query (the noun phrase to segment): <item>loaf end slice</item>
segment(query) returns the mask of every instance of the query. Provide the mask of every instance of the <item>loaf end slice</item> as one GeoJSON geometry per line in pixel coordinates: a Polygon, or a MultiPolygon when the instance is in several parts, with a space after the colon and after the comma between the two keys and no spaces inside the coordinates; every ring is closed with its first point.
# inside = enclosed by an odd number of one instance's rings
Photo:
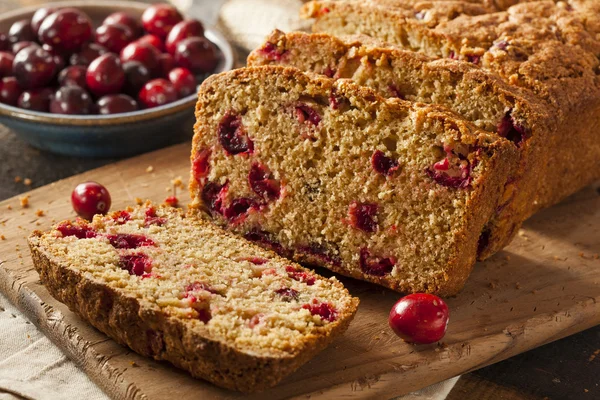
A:
{"type": "Polygon", "coordinates": [[[209,78],[201,87],[196,113],[195,137],[193,141],[191,182],[192,207],[207,214],[218,224],[297,261],[325,267],[342,274],[376,283],[403,292],[432,292],[444,295],[453,295],[462,288],[475,261],[479,237],[497,205],[504,187],[515,166],[518,152],[511,142],[481,130],[442,107],[382,98],[373,91],[346,80],[334,80],[279,66],[265,66],[241,69],[209,78]]]}
{"type": "Polygon", "coordinates": [[[359,304],[335,278],[324,278],[253,244],[227,233],[206,221],[187,216],[175,208],[160,208],[147,204],[102,217],[96,216],[92,223],[63,221],[47,233],[36,231],[28,238],[33,260],[42,282],[53,296],[95,327],[118,342],[145,356],[168,361],[198,377],[223,387],[245,392],[259,391],[273,386],[315,355],[346,330],[359,304]]]}

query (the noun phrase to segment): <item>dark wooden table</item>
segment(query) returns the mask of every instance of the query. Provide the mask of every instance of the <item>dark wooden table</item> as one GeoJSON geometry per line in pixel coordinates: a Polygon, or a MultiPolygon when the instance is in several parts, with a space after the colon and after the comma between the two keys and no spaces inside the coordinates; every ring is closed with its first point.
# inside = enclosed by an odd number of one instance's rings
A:
{"type": "MultiPolygon", "coordinates": [[[[488,399],[519,400],[524,399],[549,399],[553,400],[566,399],[600,399],[600,353],[596,358],[593,353],[600,350],[600,326],[596,327],[520,355],[499,363],[465,375],[460,379],[450,394],[447,400],[488,399]]],[[[116,159],[82,159],[58,156],[38,151],[21,141],[5,127],[0,124],[0,201],[57,180],[114,162],[116,159]],[[32,181],[30,186],[24,184],[25,177],[32,181]]],[[[0,0],[0,13],[24,5],[41,4],[41,0],[0,0]]]]}

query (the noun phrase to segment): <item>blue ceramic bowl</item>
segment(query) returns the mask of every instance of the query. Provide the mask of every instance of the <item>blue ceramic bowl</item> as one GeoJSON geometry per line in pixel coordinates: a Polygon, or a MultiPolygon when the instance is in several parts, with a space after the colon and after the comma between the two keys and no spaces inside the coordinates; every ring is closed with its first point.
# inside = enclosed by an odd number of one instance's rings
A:
{"type": "MultiPolygon", "coordinates": [[[[62,115],[30,111],[0,103],[0,122],[33,146],[42,150],[65,155],[83,157],[123,157],[148,151],[191,137],[194,120],[194,109],[197,97],[193,94],[178,101],[154,108],[113,115],[62,115]]],[[[51,7],[74,7],[80,9],[90,16],[95,26],[99,25],[104,18],[113,12],[124,11],[138,18],[149,5],[145,3],[103,0],[97,4],[79,1],[51,3],[51,7]]],[[[215,72],[223,72],[231,69],[235,61],[231,46],[219,32],[206,28],[206,37],[218,46],[222,54],[222,58],[215,72]]],[[[0,16],[0,32],[7,32],[11,24],[18,20],[31,17],[40,6],[15,10],[0,16]]]]}

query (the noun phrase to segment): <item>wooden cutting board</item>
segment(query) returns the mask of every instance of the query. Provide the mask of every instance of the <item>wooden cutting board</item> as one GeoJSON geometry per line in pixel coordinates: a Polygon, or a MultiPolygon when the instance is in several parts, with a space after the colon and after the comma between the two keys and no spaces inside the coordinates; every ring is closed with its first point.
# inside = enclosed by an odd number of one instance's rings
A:
{"type": "MultiPolygon", "coordinates": [[[[448,332],[441,345],[413,346],[404,343],[392,333],[387,324],[388,312],[400,295],[367,283],[340,278],[350,291],[361,298],[359,310],[347,333],[319,355],[270,391],[246,398],[253,399],[300,397],[307,398],[390,398],[496,362],[600,323],[600,184],[585,189],[558,205],[540,213],[530,220],[509,247],[486,262],[478,264],[462,293],[448,300],[451,316],[448,332]]],[[[117,399],[157,399],[170,398],[235,399],[243,396],[190,377],[167,364],[143,358],[122,347],[88,325],[51,297],[40,283],[30,259],[25,237],[34,229],[48,229],[54,221],[74,216],[69,199],[71,190],[78,182],[95,180],[107,185],[113,198],[113,209],[133,204],[136,197],[161,202],[168,194],[173,177],[181,176],[187,182],[189,144],[182,144],[108,166],[31,191],[28,208],[21,208],[18,197],[0,203],[0,234],[6,238],[0,241],[0,288],[34,323],[83,368],[86,373],[111,396],[117,399]],[[154,172],[146,172],[151,165],[154,172]]],[[[184,200],[189,197],[185,191],[178,197],[184,200]]]]}

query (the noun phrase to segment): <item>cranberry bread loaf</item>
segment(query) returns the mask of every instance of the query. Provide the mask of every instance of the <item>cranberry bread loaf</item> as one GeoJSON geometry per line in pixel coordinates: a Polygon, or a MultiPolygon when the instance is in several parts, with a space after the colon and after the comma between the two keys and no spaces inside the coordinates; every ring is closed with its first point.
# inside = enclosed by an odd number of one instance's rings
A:
{"type": "MultiPolygon", "coordinates": [[[[502,12],[473,16],[456,14],[446,20],[432,19],[409,6],[381,7],[382,0],[366,2],[343,1],[335,2],[321,1],[305,4],[304,15],[316,18],[313,30],[339,35],[361,33],[436,58],[449,58],[467,61],[536,97],[548,116],[547,123],[541,125],[527,133],[525,143],[531,153],[532,161],[521,166],[520,174],[531,177],[529,182],[516,183],[518,189],[513,209],[502,210],[507,217],[512,213],[517,221],[559,201],[583,187],[600,178],[600,143],[596,138],[600,123],[600,2],[582,0],[565,2],[540,1],[515,5],[502,12]]],[[[490,239],[490,244],[481,257],[489,256],[503,244],[502,240],[490,239]]],[[[514,231],[512,224],[505,224],[504,232],[514,231]]],[[[527,127],[527,121],[516,121],[523,127],[527,127]]],[[[481,91],[472,97],[485,96],[481,91]]],[[[435,2],[428,3],[433,8],[437,7],[435,2]]],[[[461,110],[454,109],[466,116],[461,110]]]]}
{"type": "Polygon", "coordinates": [[[519,168],[508,180],[503,196],[490,221],[486,223],[480,241],[478,258],[484,259],[508,244],[522,223],[531,213],[531,199],[537,195],[540,181],[538,174],[545,159],[539,149],[546,149],[552,116],[548,114],[544,105],[534,94],[509,85],[497,76],[467,62],[444,59],[433,59],[421,54],[382,44],[366,36],[338,38],[327,34],[308,34],[300,32],[285,33],[275,30],[267,39],[264,45],[252,52],[248,58],[248,65],[286,65],[336,78],[349,78],[359,84],[373,88],[386,98],[398,97],[409,100],[442,105],[459,114],[479,127],[507,138],[518,146],[520,155],[519,168]]]}
{"type": "Polygon", "coordinates": [[[333,80],[315,75],[310,76],[292,68],[265,66],[247,68],[211,77],[201,86],[196,112],[197,121],[193,140],[191,181],[192,207],[206,211],[218,224],[297,261],[325,267],[342,274],[376,283],[404,292],[433,292],[443,295],[453,295],[461,289],[475,262],[478,238],[497,205],[507,179],[516,163],[517,154],[514,144],[502,138],[479,130],[471,124],[437,106],[411,103],[397,99],[386,100],[371,90],[346,80],[333,80]]]}
{"type": "Polygon", "coordinates": [[[175,208],[156,208],[148,204],[103,217],[96,216],[93,221],[62,222],[48,233],[34,232],[29,240],[35,266],[44,284],[52,295],[101,331],[140,354],[159,360],[166,360],[200,378],[206,379],[222,387],[248,392],[264,389],[275,384],[311,358],[345,330],[353,317],[358,303],[335,278],[326,279],[240,238],[236,237],[205,221],[185,216],[175,208]]]}

